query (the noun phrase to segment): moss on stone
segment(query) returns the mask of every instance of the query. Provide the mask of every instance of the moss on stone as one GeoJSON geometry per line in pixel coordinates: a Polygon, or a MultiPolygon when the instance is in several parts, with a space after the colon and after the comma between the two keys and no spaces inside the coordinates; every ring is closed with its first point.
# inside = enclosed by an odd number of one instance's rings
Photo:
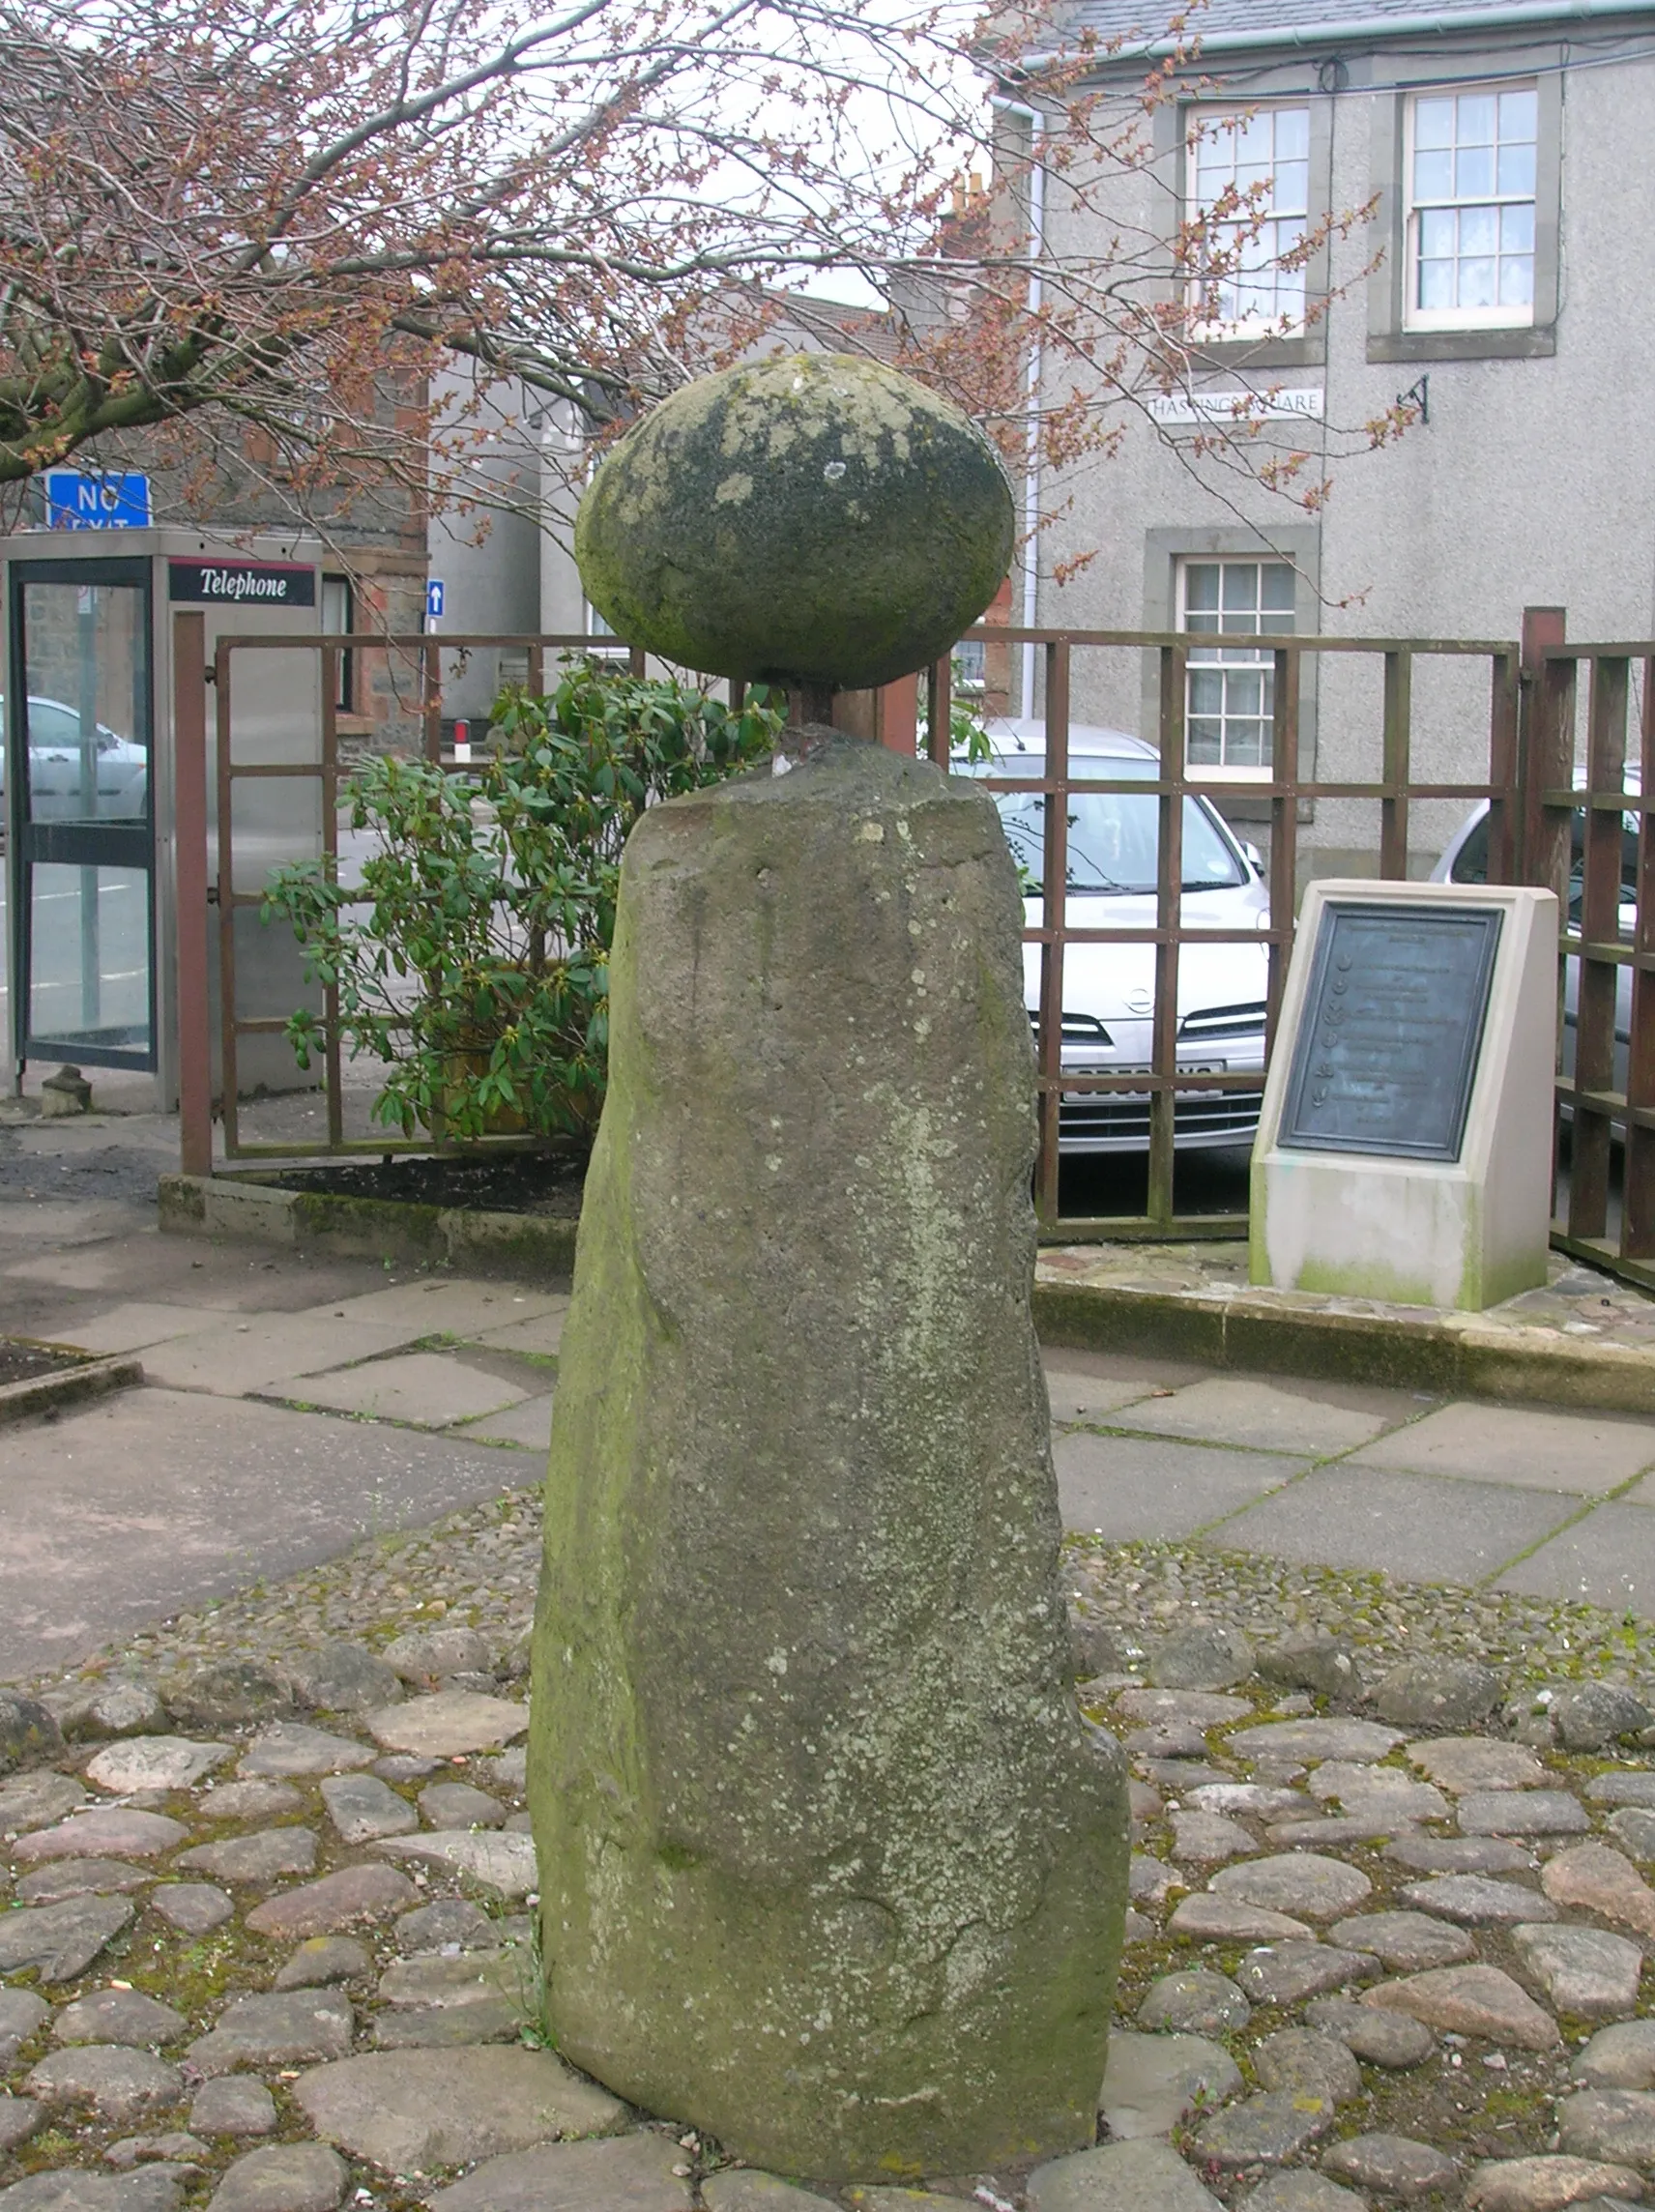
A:
{"type": "Polygon", "coordinates": [[[1013,497],[994,451],[963,415],[924,388],[880,364],[850,356],[800,355],[735,367],[688,386],[641,420],[601,464],[580,507],[574,552],[589,598],[622,638],[712,674],[833,689],[876,686],[935,660],[984,611],[1007,571],[1014,539],[1013,497]]]}
{"type": "Polygon", "coordinates": [[[438,1208],[426,1205],[411,1205],[352,1195],[295,1192],[290,1199],[295,1240],[303,1246],[319,1246],[355,1256],[427,1259],[442,1257],[438,1208]]]}
{"type": "Polygon", "coordinates": [[[462,1269],[481,1269],[491,1276],[507,1276],[516,1280],[543,1281],[566,1277],[573,1264],[577,1224],[568,1219],[450,1208],[440,1214],[439,1225],[449,1264],[462,1269]]]}

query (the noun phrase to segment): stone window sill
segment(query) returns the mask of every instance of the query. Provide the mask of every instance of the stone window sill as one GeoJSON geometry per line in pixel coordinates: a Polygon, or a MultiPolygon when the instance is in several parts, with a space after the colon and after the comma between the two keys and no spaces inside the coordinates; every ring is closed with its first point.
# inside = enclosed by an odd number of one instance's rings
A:
{"type": "Polygon", "coordinates": [[[1369,362],[1435,362],[1460,360],[1546,358],[1554,355],[1556,348],[1554,326],[1471,330],[1440,330],[1370,334],[1365,354],[1369,362]]]}

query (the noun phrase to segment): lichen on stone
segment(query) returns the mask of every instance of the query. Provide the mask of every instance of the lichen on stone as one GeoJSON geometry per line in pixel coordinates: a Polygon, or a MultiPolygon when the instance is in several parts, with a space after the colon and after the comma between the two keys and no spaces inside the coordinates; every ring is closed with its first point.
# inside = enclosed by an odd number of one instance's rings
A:
{"type": "Polygon", "coordinates": [[[849,356],[800,355],[736,367],[688,386],[636,423],[598,468],[576,521],[575,551],[588,597],[620,637],[685,665],[717,675],[830,689],[860,688],[889,682],[941,656],[987,607],[1008,568],[1014,535],[1013,498],[994,450],[965,417],[934,393],[883,364],[849,356]]]}

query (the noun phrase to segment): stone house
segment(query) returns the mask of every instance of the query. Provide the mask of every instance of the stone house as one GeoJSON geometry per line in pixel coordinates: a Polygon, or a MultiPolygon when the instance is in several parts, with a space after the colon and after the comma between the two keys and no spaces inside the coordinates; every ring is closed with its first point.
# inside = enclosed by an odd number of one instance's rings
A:
{"type": "MultiPolygon", "coordinates": [[[[1095,243],[1106,225],[1163,240],[1234,183],[1264,217],[1237,273],[1200,296],[1193,352],[1174,393],[1122,402],[1126,434],[1117,458],[1036,487],[1043,511],[1064,503],[1017,596],[1043,626],[1511,639],[1525,604],[1565,606],[1575,636],[1643,638],[1655,631],[1655,397],[1644,331],[1655,270],[1655,7],[1587,0],[1211,0],[1188,18],[1202,44],[1149,121],[1150,159],[1108,184],[1105,205],[1081,213],[1060,175],[1047,175],[1037,220],[1052,262],[1095,243]],[[1307,480],[1332,479],[1326,505],[1308,510],[1198,456],[1203,411],[1244,390],[1267,398],[1261,447],[1308,451],[1307,480]],[[1370,206],[1370,214],[1293,267],[1291,248],[1326,215],[1370,206]],[[1403,400],[1417,418],[1401,439],[1370,451],[1362,427],[1403,400]]],[[[1265,814],[1247,789],[1268,773],[1271,679],[1268,660],[1235,642],[1190,670],[1187,752],[1239,824],[1265,814]]],[[[1379,774],[1379,664],[1326,656],[1306,683],[1301,761],[1325,780],[1379,774]]],[[[1414,778],[1469,781],[1487,773],[1488,664],[1419,663],[1415,669],[1414,778]]],[[[1147,38],[1140,0],[1070,0],[1060,26],[1100,40],[1092,80],[1104,108],[1125,114],[1172,42],[1147,38]]],[[[1084,655],[1076,665],[1076,715],[1154,732],[1149,656],[1084,655]]],[[[1315,873],[1372,869],[1378,808],[1363,801],[1321,800],[1300,834],[1315,873]]],[[[1466,809],[1463,800],[1415,806],[1409,865],[1424,873],[1466,809]]],[[[1028,156],[1041,119],[1006,106],[1007,151],[1028,156]]]]}

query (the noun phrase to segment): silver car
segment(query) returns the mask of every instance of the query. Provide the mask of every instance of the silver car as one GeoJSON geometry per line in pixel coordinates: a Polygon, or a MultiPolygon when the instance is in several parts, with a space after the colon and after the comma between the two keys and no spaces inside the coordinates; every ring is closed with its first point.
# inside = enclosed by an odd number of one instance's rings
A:
{"type": "MultiPolygon", "coordinates": [[[[1481,800],[1450,842],[1432,872],[1431,881],[1473,885],[1489,881],[1489,805],[1481,800]]],[[[1621,858],[1617,929],[1621,941],[1630,943],[1636,930],[1640,814],[1629,808],[1622,816],[1621,858]]],[[[1632,1011],[1632,969],[1624,964],[1616,972],[1612,1089],[1625,1093],[1628,1074],[1632,1011]]],[[[1571,844],[1567,922],[1577,931],[1581,925],[1583,891],[1584,808],[1576,808],[1571,819],[1571,844]]],[[[1570,956],[1565,964],[1562,1072],[1572,1076],[1575,1064],[1580,974],[1579,956],[1570,956]]],[[[1629,798],[1638,798],[1640,779],[1637,768],[1629,765],[1624,781],[1629,798]]]]}
{"type": "MultiPolygon", "coordinates": [[[[83,796],[79,712],[57,698],[30,695],[27,717],[30,767],[30,813],[35,820],[142,820],[148,807],[148,750],[101,723],[96,725],[96,800],[88,806],[83,796]]],[[[4,708],[0,701],[0,799],[4,793],[4,708]]]]}
{"type": "MultiPolygon", "coordinates": [[[[1069,800],[1067,924],[1073,928],[1155,926],[1159,800],[1146,794],[1072,794],[1069,800]]],[[[1073,1073],[1145,1074],[1151,1068],[1155,953],[1153,945],[1071,944],[1065,947],[1061,1065],[1073,1073]]],[[[1265,941],[1203,945],[1184,940],[1178,973],[1177,1069],[1188,1073],[1263,1072],[1268,947],[1265,941]]],[[[1185,929],[1268,929],[1268,895],[1256,856],[1238,842],[1207,799],[1191,794],[1184,801],[1181,920],[1185,929]]],[[[1150,1141],[1149,1092],[1064,1092],[1060,1113],[1060,1150],[1070,1154],[1146,1151],[1150,1141]]],[[[1262,1092],[1213,1089],[1177,1093],[1174,1137],[1178,1150],[1247,1147],[1257,1131],[1262,1092]]],[[[1095,726],[1075,726],[1069,740],[1071,774],[1156,779],[1159,756],[1130,734],[1095,726]]],[[[1000,793],[995,796],[1011,850],[1024,875],[1028,922],[1040,926],[1045,797],[1038,793],[1000,793]]],[[[987,776],[1036,777],[1044,773],[1044,731],[1040,721],[998,720],[988,725],[995,757],[964,771],[987,776]]],[[[1038,1007],[1041,947],[1025,946],[1026,993],[1032,1018],[1038,1007]]]]}

